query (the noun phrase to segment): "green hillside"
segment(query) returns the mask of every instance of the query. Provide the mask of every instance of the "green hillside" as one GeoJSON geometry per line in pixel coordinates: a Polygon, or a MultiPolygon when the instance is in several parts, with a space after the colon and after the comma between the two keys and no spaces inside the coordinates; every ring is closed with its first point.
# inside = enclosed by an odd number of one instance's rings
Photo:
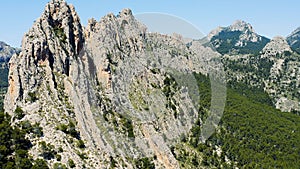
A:
{"type": "MultiPolygon", "coordinates": [[[[300,116],[290,113],[281,112],[270,105],[269,96],[260,89],[250,88],[245,85],[238,83],[228,86],[227,95],[227,99],[225,111],[216,133],[204,144],[199,142],[200,130],[200,126],[197,125],[192,128],[190,136],[182,141],[181,145],[177,145],[174,149],[179,151],[181,147],[187,146],[196,150],[204,159],[197,161],[195,154],[191,154],[181,149],[181,153],[177,154],[177,158],[181,163],[182,169],[192,164],[196,169],[199,164],[209,167],[226,168],[231,168],[235,166],[241,168],[298,168],[300,165],[300,116]],[[221,147],[222,151],[218,156],[216,146],[221,147]]],[[[209,79],[201,75],[196,75],[199,83],[200,89],[202,96],[210,96],[210,92],[209,79]]],[[[205,114],[209,108],[206,104],[200,113],[205,114]]],[[[206,98],[204,102],[209,102],[209,98],[206,98]]]]}

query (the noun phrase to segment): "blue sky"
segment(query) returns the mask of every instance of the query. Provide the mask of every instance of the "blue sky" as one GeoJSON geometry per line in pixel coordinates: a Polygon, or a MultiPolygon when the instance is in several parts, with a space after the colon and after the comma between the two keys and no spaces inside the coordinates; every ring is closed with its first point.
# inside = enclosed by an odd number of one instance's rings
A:
{"type": "MultiPolygon", "coordinates": [[[[67,2],[74,5],[81,19],[82,24],[85,26],[89,18],[94,18],[98,20],[103,16],[111,12],[116,14],[124,8],[130,8],[136,14],[147,12],[160,12],[170,14],[182,18],[196,26],[202,33],[207,34],[213,29],[219,26],[227,26],[231,24],[236,20],[240,19],[250,23],[257,33],[271,38],[278,35],[286,36],[295,29],[300,26],[300,1],[296,0],[287,0],[283,1],[271,0],[255,0],[249,1],[227,0],[207,0],[203,1],[199,0],[150,0],[103,0],[67,0],[67,2]]],[[[29,30],[35,20],[41,15],[48,0],[7,0],[1,2],[0,9],[1,18],[0,35],[0,41],[4,41],[13,46],[18,47],[20,46],[23,34],[29,30]]]]}

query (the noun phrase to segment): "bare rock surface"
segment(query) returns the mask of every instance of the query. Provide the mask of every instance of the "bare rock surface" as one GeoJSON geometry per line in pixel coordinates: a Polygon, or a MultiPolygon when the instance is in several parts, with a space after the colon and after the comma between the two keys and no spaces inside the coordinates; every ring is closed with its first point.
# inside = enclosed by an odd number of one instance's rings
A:
{"type": "Polygon", "coordinates": [[[40,158],[44,150],[42,145],[43,141],[62,157],[58,161],[56,157],[47,160],[48,165],[53,166],[57,161],[66,165],[71,158],[78,168],[107,168],[111,167],[124,168],[134,168],[135,161],[147,157],[158,168],[179,168],[179,165],[170,149],[171,145],[191,128],[197,118],[197,84],[190,74],[197,71],[206,74],[223,68],[216,62],[212,62],[212,58],[219,58],[219,54],[195,41],[185,44],[183,39],[178,36],[169,36],[153,33],[148,33],[146,26],[136,20],[129,9],[122,10],[117,16],[109,14],[97,21],[93,19],[89,20],[87,27],[83,28],[74,7],[61,0],[51,0],[46,6],[44,12],[29,31],[23,38],[21,53],[12,57],[10,61],[9,81],[10,85],[5,100],[5,110],[13,116],[16,109],[21,108],[26,115],[19,121],[29,120],[33,124],[38,124],[42,127],[44,136],[39,138],[30,138],[33,144],[30,153],[34,159],[40,158]],[[78,146],[83,140],[84,146],[78,146]]]}

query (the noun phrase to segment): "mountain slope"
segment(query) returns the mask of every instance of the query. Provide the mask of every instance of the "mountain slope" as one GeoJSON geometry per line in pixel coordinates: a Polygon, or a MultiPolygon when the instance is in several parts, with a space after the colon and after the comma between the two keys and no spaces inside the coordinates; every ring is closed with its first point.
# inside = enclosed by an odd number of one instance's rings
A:
{"type": "Polygon", "coordinates": [[[292,51],[285,38],[281,37],[274,37],[263,49],[259,54],[254,55],[244,54],[246,55],[241,54],[233,56],[227,55],[222,56],[223,63],[226,69],[228,81],[239,81],[245,83],[250,86],[255,86],[265,90],[273,100],[273,104],[279,109],[283,111],[295,112],[299,111],[299,90],[298,92],[299,84],[299,55],[292,51]]]}
{"type": "Polygon", "coordinates": [[[255,54],[259,53],[262,49],[270,40],[267,38],[259,35],[255,33],[251,25],[243,21],[238,20],[238,21],[227,27],[220,27],[215,30],[212,31],[207,37],[209,41],[209,42],[219,53],[224,54],[255,54]]]}
{"type": "Polygon", "coordinates": [[[185,82],[196,84],[185,78],[193,78],[185,74],[192,71],[205,73],[210,72],[219,68],[217,62],[210,61],[212,57],[219,57],[218,53],[202,46],[197,42],[192,42],[188,47],[181,38],[156,34],[146,33],[146,27],[135,19],[129,9],[125,9],[116,16],[112,14],[105,15],[99,22],[91,19],[85,29],[81,26],[79,17],[72,6],[67,4],[62,0],[52,0],[46,7],[44,12],[23,39],[22,52],[18,55],[14,55],[10,61],[9,81],[10,85],[5,100],[5,110],[14,118],[21,117],[14,121],[16,124],[27,121],[31,124],[39,124],[45,134],[41,137],[29,137],[33,146],[29,152],[33,159],[44,158],[50,167],[65,165],[71,167],[69,160],[77,167],[82,168],[88,167],[93,168],[109,167],[116,168],[139,168],[145,165],[161,168],[178,168],[179,164],[170,150],[169,146],[192,127],[194,119],[198,116],[197,109],[192,107],[194,102],[188,95],[193,92],[191,87],[188,91],[185,82]],[[211,62],[217,68],[206,67],[211,62]]]}
{"type": "MultiPolygon", "coordinates": [[[[300,146],[298,141],[300,137],[299,126],[300,117],[296,114],[281,112],[270,105],[270,98],[263,90],[240,83],[235,82],[228,85],[226,106],[222,120],[215,134],[211,136],[206,143],[201,143],[199,137],[201,130],[201,123],[194,125],[187,137],[182,138],[180,142],[172,148],[174,154],[176,154],[176,158],[180,163],[182,168],[198,168],[202,166],[206,168],[286,168],[296,168],[300,165],[298,155],[300,146]]],[[[196,74],[195,76],[198,82],[200,91],[203,99],[207,104],[200,108],[200,112],[205,112],[209,106],[210,98],[210,83],[208,78],[202,75],[196,74]]]]}
{"type": "Polygon", "coordinates": [[[20,50],[16,48],[14,48],[10,46],[5,43],[0,41],[0,62],[8,62],[12,55],[16,53],[20,52],[20,50]]]}
{"type": "Polygon", "coordinates": [[[286,40],[282,37],[276,37],[264,48],[262,57],[267,59],[274,63],[271,68],[269,77],[265,79],[265,84],[266,84],[265,88],[271,97],[275,99],[275,103],[276,107],[284,111],[300,110],[299,97],[300,97],[299,88],[299,79],[300,75],[299,72],[300,64],[299,55],[292,51],[286,40]]]}
{"type": "Polygon", "coordinates": [[[20,50],[15,48],[11,47],[5,43],[0,41],[0,87],[3,88],[8,87],[8,65],[7,65],[9,61],[12,56],[13,55],[20,52],[20,50]]]}
{"type": "Polygon", "coordinates": [[[287,41],[293,50],[299,53],[300,53],[300,27],[298,28],[291,33],[286,39],[287,39],[287,41]]]}

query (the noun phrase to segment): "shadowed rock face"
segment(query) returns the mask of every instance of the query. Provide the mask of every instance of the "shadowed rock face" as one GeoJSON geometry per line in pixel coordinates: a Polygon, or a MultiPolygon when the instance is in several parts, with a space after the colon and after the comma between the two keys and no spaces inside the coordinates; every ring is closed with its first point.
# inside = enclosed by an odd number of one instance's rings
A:
{"type": "Polygon", "coordinates": [[[20,52],[20,50],[16,48],[14,48],[5,43],[0,41],[0,62],[8,62],[10,58],[11,58],[13,54],[20,52]]]}
{"type": "Polygon", "coordinates": [[[300,53],[300,27],[295,30],[286,38],[288,43],[291,47],[292,49],[298,53],[300,53]]]}
{"type": "MultiPolygon", "coordinates": [[[[28,120],[33,124],[38,122],[43,129],[45,135],[40,138],[31,138],[34,147],[29,151],[35,160],[43,151],[38,143],[44,141],[54,146],[55,151],[62,148],[64,152],[58,152],[61,156],[61,163],[67,163],[71,158],[79,168],[85,167],[100,168],[114,167],[123,168],[133,168],[135,160],[146,157],[158,168],[179,168],[178,164],[169,147],[180,136],[189,130],[197,117],[197,108],[194,101],[189,96],[188,89],[182,85],[184,81],[193,83],[186,74],[193,72],[201,72],[205,74],[217,69],[218,65],[214,63],[214,68],[208,66],[212,58],[220,56],[209,48],[205,48],[197,42],[191,42],[188,47],[179,36],[174,37],[164,35],[147,33],[147,28],[133,17],[131,10],[125,9],[116,16],[109,13],[98,22],[93,19],[89,20],[87,27],[83,28],[73,6],[67,4],[62,0],[52,0],[46,6],[44,12],[24,37],[22,43],[22,50],[20,54],[14,55],[10,61],[9,81],[10,85],[5,100],[5,110],[13,116],[16,108],[21,108],[26,114],[20,121],[28,120]],[[76,144],[79,140],[83,140],[86,148],[81,148],[76,144]],[[183,76],[186,80],[179,80],[183,76]]],[[[56,157],[52,160],[47,161],[50,166],[57,162],[56,157]]]]}
{"type": "MultiPolygon", "coordinates": [[[[8,63],[11,57],[15,54],[16,54],[20,52],[20,49],[16,48],[14,48],[5,43],[0,41],[0,75],[1,75],[0,79],[0,83],[1,89],[3,89],[5,90],[1,90],[1,98],[2,98],[3,94],[2,91],[5,92],[8,85],[8,63]]],[[[1,108],[2,106],[3,100],[1,99],[1,108]]]]}

